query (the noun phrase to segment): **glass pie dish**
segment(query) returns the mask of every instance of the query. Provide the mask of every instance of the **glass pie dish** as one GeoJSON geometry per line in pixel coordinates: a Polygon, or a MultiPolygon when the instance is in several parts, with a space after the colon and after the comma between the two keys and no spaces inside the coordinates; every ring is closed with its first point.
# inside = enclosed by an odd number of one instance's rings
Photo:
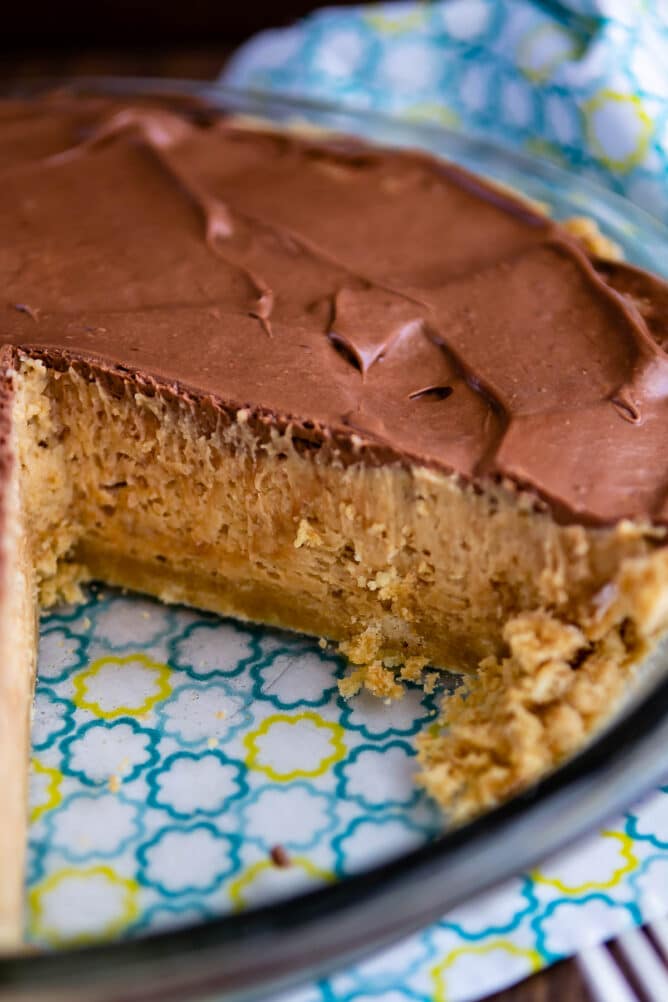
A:
{"type": "MultiPolygon", "coordinates": [[[[444,833],[409,850],[389,834],[382,848],[342,880],[227,915],[102,945],[94,944],[55,952],[8,957],[0,962],[0,989],[8,999],[145,999],[252,998],[322,974],[410,933],[448,910],[567,843],[655,783],[666,767],[662,753],[668,728],[668,688],[661,651],[645,667],[624,708],[602,734],[568,764],[519,797],[470,824],[444,833]]],[[[436,126],[408,124],[370,114],[350,113],[317,104],[299,103],[264,95],[237,94],[217,85],[120,80],[79,81],[65,86],[87,93],[93,91],[125,96],[162,93],[205,101],[226,112],[248,115],[275,123],[309,125],[357,135],[389,145],[421,147],[456,161],[549,206],[555,217],[589,214],[622,247],[628,260],[668,274],[668,234],[652,219],[618,197],[603,192],[556,167],[436,126]]],[[[76,613],[57,613],[47,622],[46,633],[71,629],[76,613]]],[[[80,707],[92,706],[82,681],[80,707]]],[[[244,840],[242,828],[231,834],[235,846],[244,840]]],[[[65,738],[71,753],[74,736],[65,738]]],[[[23,93],[36,89],[27,83],[23,93]]]]}

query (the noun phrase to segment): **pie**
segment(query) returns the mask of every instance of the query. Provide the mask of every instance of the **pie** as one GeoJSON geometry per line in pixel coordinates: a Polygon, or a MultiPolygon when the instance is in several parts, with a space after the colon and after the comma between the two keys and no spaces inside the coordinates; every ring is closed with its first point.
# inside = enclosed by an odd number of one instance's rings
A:
{"type": "Polygon", "coordinates": [[[4,803],[0,837],[0,942],[14,946],[20,931],[27,753],[38,606],[78,598],[81,582],[96,579],[224,614],[313,634],[338,643],[352,665],[344,693],[365,686],[383,697],[399,697],[404,679],[435,683],[429,665],[468,671],[467,699],[447,699],[444,719],[420,738],[421,783],[458,820],[518,791],[581,745],[626,687],[630,671],[668,624],[666,432],[668,427],[668,284],[610,257],[610,246],[583,220],[561,225],[522,198],[422,152],[379,150],[353,140],[250,127],[196,107],[60,95],[0,105],[0,264],[2,335],[0,422],[0,781],[4,803]]]}

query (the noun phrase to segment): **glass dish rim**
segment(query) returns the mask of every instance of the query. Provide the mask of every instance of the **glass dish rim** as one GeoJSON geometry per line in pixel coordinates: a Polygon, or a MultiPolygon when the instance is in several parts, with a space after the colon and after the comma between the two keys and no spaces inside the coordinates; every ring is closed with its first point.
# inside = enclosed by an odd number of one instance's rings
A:
{"type": "MultiPolygon", "coordinates": [[[[447,831],[433,842],[345,878],[341,882],[246,911],[139,937],[38,955],[13,955],[0,959],[0,998],[6,988],[18,992],[40,990],[39,998],[49,999],[51,990],[97,982],[95,1000],[117,998],[118,982],[101,977],[101,967],[112,967],[133,983],[123,996],[128,1001],[154,997],[156,964],[165,965],[160,974],[170,973],[171,989],[161,999],[183,997],[173,992],[223,991],[228,999],[247,998],[276,988],[278,971],[282,985],[315,976],[410,933],[438,917],[465,898],[478,894],[567,844],[655,784],[666,769],[659,752],[668,736],[668,678],[661,679],[572,759],[523,794],[466,825],[447,831]],[[509,849],[519,836],[536,844],[531,851],[501,855],[495,864],[484,863],[485,846],[502,838],[509,849]],[[374,918],[374,931],[361,939],[345,931],[354,911],[374,918]],[[449,895],[435,892],[434,885],[448,876],[449,895]],[[409,905],[399,918],[392,918],[391,903],[409,905]],[[134,979],[147,975],[151,982],[149,996],[134,979]],[[259,947],[264,951],[262,964],[249,965],[259,947]],[[296,955],[292,939],[300,934],[301,952],[296,955]],[[644,777],[640,788],[636,785],[639,770],[644,777]],[[424,896],[416,902],[418,887],[424,896]]],[[[125,96],[168,95],[200,98],[224,112],[254,114],[280,122],[280,114],[317,114],[360,123],[382,123],[387,129],[415,136],[416,145],[427,146],[436,138],[456,152],[473,144],[548,182],[572,182],[575,176],[560,166],[480,136],[426,123],[410,123],[376,112],[351,110],[321,101],[309,101],[257,91],[242,91],[214,82],[127,77],[29,78],[0,88],[4,96],[30,96],[58,87],[78,92],[125,96]]],[[[576,184],[663,244],[668,258],[668,229],[641,208],[579,176],[576,184]]]]}

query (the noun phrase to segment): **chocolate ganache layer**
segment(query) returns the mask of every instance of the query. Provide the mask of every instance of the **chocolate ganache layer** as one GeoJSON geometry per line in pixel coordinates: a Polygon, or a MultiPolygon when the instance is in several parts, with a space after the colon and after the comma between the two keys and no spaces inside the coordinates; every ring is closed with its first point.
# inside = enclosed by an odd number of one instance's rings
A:
{"type": "Polygon", "coordinates": [[[307,438],[330,449],[344,461],[415,462],[454,472],[466,479],[507,478],[545,500],[560,520],[606,525],[627,516],[668,523],[666,440],[668,422],[668,284],[633,267],[595,259],[567,230],[520,200],[455,167],[422,153],[379,150],[351,141],[248,129],[211,114],[61,95],[33,102],[4,102],[0,107],[0,277],[3,298],[2,329],[6,359],[18,349],[60,366],[79,359],[111,374],[139,373],[143,379],[227,409],[249,407],[258,420],[292,424],[307,438]]]}

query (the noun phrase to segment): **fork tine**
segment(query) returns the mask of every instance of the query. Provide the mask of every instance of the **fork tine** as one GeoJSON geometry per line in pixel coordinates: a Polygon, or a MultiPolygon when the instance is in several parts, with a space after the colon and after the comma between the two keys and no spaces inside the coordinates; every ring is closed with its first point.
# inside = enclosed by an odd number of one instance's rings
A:
{"type": "Polygon", "coordinates": [[[659,946],[662,954],[665,961],[668,962],[668,919],[662,917],[654,920],[648,923],[648,927],[659,946]]]}
{"type": "Polygon", "coordinates": [[[631,928],[617,939],[617,945],[633,972],[639,984],[651,1002],[666,1002],[668,998],[668,974],[664,963],[652,946],[641,929],[637,928],[631,928]]]}
{"type": "Polygon", "coordinates": [[[638,1002],[638,998],[627,983],[605,946],[599,945],[593,945],[578,954],[576,958],[582,974],[594,1002],[638,1002]]]}

